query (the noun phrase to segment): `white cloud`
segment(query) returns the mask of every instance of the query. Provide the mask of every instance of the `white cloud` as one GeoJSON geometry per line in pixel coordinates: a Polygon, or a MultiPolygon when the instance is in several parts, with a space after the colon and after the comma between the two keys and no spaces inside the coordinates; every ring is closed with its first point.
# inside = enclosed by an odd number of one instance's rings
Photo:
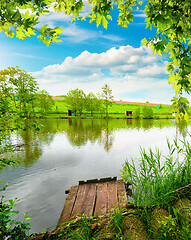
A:
{"type": "Polygon", "coordinates": [[[81,54],[74,58],[70,57],[65,58],[61,64],[56,64],[47,66],[38,72],[34,72],[33,74],[39,82],[41,88],[45,88],[51,95],[65,94],[70,90],[76,88],[82,89],[88,94],[91,90],[95,93],[100,91],[105,82],[109,84],[116,99],[120,99],[132,101],[144,101],[149,100],[150,102],[169,103],[173,95],[171,88],[168,84],[166,68],[166,62],[162,61],[162,57],[157,55],[153,56],[151,50],[148,48],[143,47],[135,48],[128,45],[126,46],[122,46],[118,48],[112,48],[105,52],[99,53],[91,53],[87,51],[83,51],[81,54]]]}
{"type": "Polygon", "coordinates": [[[65,16],[64,14],[58,12],[58,18],[56,14],[50,13],[49,15],[45,16],[45,15],[41,17],[40,22],[37,26],[38,30],[43,25],[48,25],[48,27],[52,28],[56,27],[60,27],[63,31],[61,34],[61,39],[64,41],[68,41],[73,43],[77,43],[84,42],[91,40],[95,41],[97,39],[106,39],[113,42],[119,42],[125,39],[117,35],[108,34],[108,35],[103,33],[102,31],[89,30],[89,29],[82,28],[75,22],[71,23],[70,18],[69,16],[65,16]],[[61,16],[60,18],[59,16],[60,14],[61,16]]]}
{"type": "MultiPolygon", "coordinates": [[[[109,34],[105,34],[104,35],[102,31],[91,30],[83,28],[82,28],[75,22],[71,22],[71,14],[70,16],[66,15],[62,12],[59,12],[55,13],[54,10],[53,5],[48,8],[50,12],[43,15],[40,15],[39,19],[39,23],[37,26],[38,30],[43,25],[48,25],[48,27],[55,28],[53,27],[58,27],[58,26],[64,30],[64,32],[60,35],[64,36],[60,38],[64,40],[64,41],[68,40],[71,44],[71,42],[76,43],[84,42],[88,40],[105,39],[106,39],[113,42],[119,42],[125,39],[117,35],[109,34]]],[[[83,11],[80,12],[79,16],[83,16],[87,17],[87,15],[91,13],[92,4],[88,5],[87,1],[83,1],[85,6],[83,11]]]]}
{"type": "Polygon", "coordinates": [[[138,69],[138,70],[137,74],[143,76],[159,76],[159,77],[163,75],[167,75],[166,66],[164,64],[160,66],[161,65],[153,64],[155,65],[151,65],[138,69]]]}
{"type": "MultiPolygon", "coordinates": [[[[56,3],[52,3],[52,4],[48,9],[50,12],[40,16],[40,21],[46,22],[49,21],[55,21],[60,22],[65,21],[70,22],[71,20],[72,15],[65,15],[64,12],[55,12],[54,7],[54,5],[58,5],[56,3]]],[[[90,6],[86,0],[83,1],[84,5],[84,10],[82,10],[79,14],[80,18],[82,16],[88,17],[86,16],[91,13],[92,6],[90,3],[90,6]]]]}
{"type": "MultiPolygon", "coordinates": [[[[75,58],[67,57],[62,64],[49,65],[41,71],[55,72],[56,73],[61,72],[64,74],[69,74],[73,75],[73,72],[81,70],[81,71],[86,70],[90,72],[102,69],[103,68],[109,69],[111,72],[115,72],[115,68],[120,75],[119,71],[121,68],[123,74],[124,70],[126,71],[134,69],[136,71],[138,67],[145,66],[145,62],[144,58],[147,57],[149,58],[148,54],[152,54],[150,52],[146,51],[143,47],[135,48],[131,46],[127,45],[128,46],[122,46],[118,49],[114,47],[105,52],[99,54],[97,53],[91,53],[87,51],[83,51],[80,55],[75,58]]],[[[156,57],[155,62],[156,64],[157,59],[156,57]]]]}
{"type": "Polygon", "coordinates": [[[97,31],[89,30],[81,28],[75,23],[71,23],[66,26],[60,27],[65,31],[60,35],[64,36],[64,41],[68,40],[69,41],[74,43],[78,43],[83,42],[90,40],[102,39],[106,39],[114,42],[118,42],[124,40],[124,39],[116,35],[106,35],[101,31],[97,31]]]}
{"type": "MultiPolygon", "coordinates": [[[[105,34],[104,35],[102,31],[95,31],[84,29],[79,27],[79,25],[75,24],[75,22],[71,23],[71,19],[72,15],[65,15],[64,12],[55,12],[53,7],[55,3],[53,3],[49,8],[49,13],[42,15],[40,15],[39,19],[39,23],[36,28],[40,28],[43,25],[48,24],[49,27],[53,28],[59,26],[65,31],[61,34],[64,36],[64,41],[68,40],[69,41],[75,43],[79,43],[88,40],[102,39],[106,39],[113,42],[118,42],[124,40],[124,39],[117,34],[105,34]]],[[[79,14],[80,17],[85,16],[87,20],[88,21],[89,21],[88,14],[91,14],[92,10],[92,4],[88,4],[88,0],[83,0],[84,6],[84,10],[80,11],[79,14]]],[[[141,17],[146,17],[145,11],[139,10],[134,15],[134,17],[143,18],[141,17]]],[[[134,25],[144,24],[146,23],[135,23],[133,22],[134,25]]]]}

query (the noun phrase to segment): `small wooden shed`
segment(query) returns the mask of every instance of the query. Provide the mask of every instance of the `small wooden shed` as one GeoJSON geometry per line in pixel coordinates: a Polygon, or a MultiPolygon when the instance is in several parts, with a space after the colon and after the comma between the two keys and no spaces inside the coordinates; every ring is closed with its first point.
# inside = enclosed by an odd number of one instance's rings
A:
{"type": "Polygon", "coordinates": [[[72,116],[72,111],[70,110],[68,110],[68,116],[72,116]]]}
{"type": "Polygon", "coordinates": [[[131,111],[125,111],[125,115],[128,116],[133,116],[133,112],[131,111]]]}

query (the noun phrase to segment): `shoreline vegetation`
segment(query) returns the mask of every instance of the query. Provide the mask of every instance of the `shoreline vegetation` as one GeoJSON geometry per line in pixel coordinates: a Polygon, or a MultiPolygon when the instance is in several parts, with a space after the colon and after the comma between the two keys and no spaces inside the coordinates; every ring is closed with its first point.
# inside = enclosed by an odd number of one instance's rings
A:
{"type": "MultiPolygon", "coordinates": [[[[85,216],[76,217],[63,228],[64,231],[58,232],[46,231],[46,233],[42,234],[43,238],[39,238],[33,235],[35,239],[113,239],[191,239],[191,193],[190,189],[191,170],[190,165],[191,153],[189,144],[185,141],[184,149],[179,147],[177,143],[173,146],[169,145],[170,155],[166,158],[167,162],[165,168],[160,167],[160,155],[159,151],[155,153],[150,150],[149,154],[142,150],[141,155],[142,160],[139,171],[142,171],[142,177],[137,175],[134,162],[127,162],[122,167],[122,178],[127,182],[131,182],[133,193],[134,205],[139,207],[129,208],[127,202],[127,207],[124,209],[119,208],[103,219],[92,220],[85,216]],[[189,186],[188,191],[184,194],[174,199],[174,192],[178,189],[185,188],[189,186]],[[182,152],[185,157],[185,161],[181,164],[173,153],[178,151],[182,152]],[[149,205],[157,205],[151,213],[149,205]],[[181,206],[180,210],[174,211],[175,206],[181,206]],[[145,203],[138,202],[143,199],[145,203]],[[186,219],[184,212],[188,213],[186,219]],[[174,205],[170,203],[173,199],[174,205]],[[155,236],[156,232],[161,234],[155,236]],[[182,182],[174,181],[178,179],[182,182]],[[182,205],[184,209],[182,213],[182,205]],[[142,196],[148,196],[148,198],[142,196]]],[[[1,149],[3,168],[9,165],[15,165],[20,163],[12,159],[7,159],[3,157],[3,153],[16,150],[11,144],[10,137],[10,133],[17,129],[27,130],[27,128],[31,128],[35,131],[41,130],[36,119],[50,118],[61,119],[70,118],[76,121],[83,119],[100,119],[100,122],[105,122],[101,119],[128,119],[126,120],[137,119],[131,122],[144,122],[140,119],[175,119],[174,109],[170,105],[164,104],[148,103],[138,103],[132,102],[114,101],[109,89],[106,85],[103,89],[102,97],[98,98],[91,93],[86,98],[82,90],[77,89],[70,91],[65,99],[54,99],[45,91],[33,94],[12,96],[3,95],[1,102],[1,123],[3,127],[1,139],[3,148],[1,149]],[[12,116],[13,122],[9,121],[12,116]],[[69,109],[71,114],[68,117],[69,109]],[[32,118],[32,122],[27,120],[32,118]]],[[[4,200],[3,196],[0,200],[1,209],[0,238],[5,239],[19,239],[24,240],[29,238],[30,223],[25,222],[31,219],[24,214],[24,222],[19,222],[12,219],[12,215],[19,214],[19,211],[15,211],[16,201],[12,199],[4,200]]],[[[184,112],[184,108],[180,108],[182,115],[184,112]]],[[[6,190],[4,186],[0,191],[6,190]]],[[[191,113],[191,109],[188,108],[189,114],[191,113]]],[[[117,120],[110,120],[113,121],[120,122],[117,120]]]]}
{"type": "MultiPolygon", "coordinates": [[[[165,55],[168,59],[167,69],[169,83],[175,92],[172,104],[176,113],[176,120],[185,119],[188,123],[190,111],[188,99],[182,96],[186,93],[191,94],[191,75],[190,71],[191,53],[190,45],[191,37],[191,26],[190,1],[154,1],[150,0],[145,3],[141,1],[101,1],[87,1],[89,10],[88,20],[96,22],[97,26],[102,25],[105,30],[108,26],[108,20],[112,20],[114,4],[119,8],[115,21],[125,29],[136,14],[134,10],[143,7],[145,15],[146,28],[156,27],[156,36],[142,39],[141,46],[151,47],[154,54],[165,55]]],[[[130,220],[128,217],[124,228],[122,214],[117,211],[110,217],[111,221],[107,222],[98,233],[99,234],[92,237],[92,233],[97,226],[93,223],[88,224],[86,216],[82,219],[81,224],[75,228],[69,223],[63,233],[55,239],[155,239],[191,239],[191,205],[189,197],[185,196],[184,201],[178,202],[173,205],[168,205],[163,208],[158,208],[155,212],[149,213],[146,208],[143,212],[135,212],[130,220]],[[136,231],[137,227],[140,231],[146,230],[147,235],[143,234],[139,235],[136,231]],[[142,221],[134,224],[138,215],[142,221]],[[124,229],[128,230],[127,236],[124,233],[124,229]],[[65,233],[72,234],[65,237],[65,233]],[[130,228],[126,227],[130,222],[130,228]]],[[[40,19],[41,15],[57,12],[62,12],[72,20],[86,20],[87,11],[83,11],[86,4],[82,1],[75,1],[70,4],[64,4],[68,1],[55,0],[43,1],[22,0],[17,1],[1,1],[1,22],[0,29],[8,37],[14,37],[21,39],[35,35],[41,41],[48,46],[54,42],[60,42],[63,29],[57,26],[53,27],[44,24],[40,19]],[[43,25],[38,28],[39,21],[43,25]],[[54,1],[54,8],[51,7],[54,1]]],[[[1,120],[3,127],[0,134],[1,154],[10,149],[9,140],[6,133],[20,128],[21,119],[36,118],[42,118],[49,113],[48,117],[54,117],[50,114],[67,114],[68,109],[64,110],[57,105],[55,111],[49,111],[52,103],[44,91],[37,95],[41,96],[35,100],[37,86],[32,76],[18,68],[10,67],[2,73],[2,94],[0,100],[1,120]],[[9,120],[12,113],[16,116],[14,127],[10,126],[9,120]],[[30,88],[25,89],[26,79],[30,80],[30,88]],[[12,107],[8,98],[14,97],[12,107]],[[13,96],[16,90],[18,96],[13,96]],[[13,87],[14,91],[9,86],[13,87]]],[[[134,195],[140,201],[142,197],[139,193],[143,190],[146,196],[148,188],[153,191],[149,192],[149,199],[158,201],[166,195],[167,190],[174,190],[168,186],[174,187],[180,184],[184,185],[191,180],[191,146],[185,141],[182,148],[177,145],[175,147],[170,145],[170,154],[166,159],[165,169],[159,164],[160,154],[152,152],[146,153],[142,150],[139,170],[142,174],[138,182],[133,162],[126,165],[126,172],[138,191],[134,195]],[[180,149],[184,160],[178,158],[173,153],[180,153],[180,149]],[[146,179],[147,188],[142,189],[142,184],[146,179]]],[[[120,105],[120,111],[114,108],[114,103],[111,110],[110,103],[111,97],[111,91],[106,84],[104,90],[104,110],[100,108],[100,118],[127,118],[123,111],[133,111],[133,118],[173,118],[172,111],[164,106],[156,110],[156,106],[139,106],[134,109],[123,109],[120,105]]],[[[24,232],[29,229],[25,221],[21,223],[11,220],[11,216],[19,212],[11,209],[16,205],[11,198],[7,203],[1,199],[0,232],[0,239],[15,239],[24,240],[29,238],[24,232]]],[[[88,115],[88,112],[83,112],[81,107],[83,91],[75,91],[80,97],[80,103],[77,108],[72,109],[79,118],[91,118],[94,114],[88,115]]],[[[94,103],[101,105],[91,93],[88,98],[94,103]]],[[[48,234],[42,239],[50,239],[48,234]]],[[[40,130],[34,123],[34,129],[40,130]]],[[[73,224],[78,223],[75,218],[73,224]]],[[[2,160],[7,162],[7,158],[2,160]]]]}
{"type": "MultiPolygon", "coordinates": [[[[138,239],[142,240],[151,239],[191,239],[191,187],[190,183],[191,177],[191,167],[190,163],[191,157],[191,146],[189,141],[183,141],[179,140],[178,142],[174,141],[173,144],[167,142],[169,150],[169,155],[165,156],[158,150],[154,151],[141,149],[139,162],[140,162],[139,172],[135,167],[135,162],[137,159],[127,160],[122,167],[121,176],[125,181],[131,183],[131,187],[133,194],[129,201],[123,209],[119,208],[113,212],[101,219],[89,219],[86,215],[78,216],[66,223],[60,231],[48,230],[44,233],[29,235],[30,223],[25,222],[31,219],[25,215],[23,223],[12,220],[11,216],[20,213],[12,208],[16,206],[16,200],[9,199],[5,201],[2,197],[0,203],[3,209],[2,220],[0,231],[0,238],[5,239],[11,235],[11,239],[19,239],[23,240],[28,239],[32,240],[47,239],[79,239],[83,240],[88,239],[96,240],[103,239],[138,239]]],[[[120,114],[121,108],[120,103],[113,103],[113,106],[109,108],[109,112],[112,109],[120,114]]],[[[155,111],[160,111],[161,115],[170,108],[162,106],[158,110],[155,105],[155,111]]],[[[68,106],[61,100],[56,100],[58,104],[63,108],[68,106]]],[[[81,116],[74,116],[74,118],[83,117],[81,116]]],[[[53,225],[50,229],[56,228],[53,225]]],[[[125,104],[121,106],[126,106],[129,104],[125,104]]]]}
{"type": "MultiPolygon", "coordinates": [[[[116,101],[111,101],[113,105],[108,108],[108,118],[125,119],[131,118],[142,119],[175,119],[175,116],[173,114],[173,110],[171,109],[171,105],[165,104],[150,103],[148,102],[144,103],[138,102],[116,101]],[[131,111],[133,112],[132,116],[126,116],[125,112],[127,111],[131,111]],[[146,110],[149,113],[145,114],[146,110]]],[[[89,112],[85,110],[82,112],[81,116],[78,114],[70,116],[68,116],[68,112],[69,108],[65,99],[65,97],[52,97],[53,100],[55,105],[47,114],[45,118],[83,118],[92,118],[96,119],[97,118],[107,118],[106,114],[104,110],[102,112],[98,111],[93,113],[93,115],[89,112]]],[[[190,112],[191,114],[191,109],[190,112]]]]}
{"type": "MultiPolygon", "coordinates": [[[[102,88],[101,92],[95,94],[91,92],[86,95],[82,90],[77,88],[69,91],[66,95],[61,95],[56,97],[52,96],[45,90],[39,91],[38,83],[32,76],[25,71],[16,67],[17,68],[6,69],[1,72],[8,84],[2,83],[1,85],[0,114],[3,119],[8,118],[32,119],[37,118],[78,118],[85,119],[90,118],[99,119],[126,119],[130,118],[141,119],[172,119],[176,118],[176,120],[182,119],[189,120],[189,116],[191,112],[188,101],[182,102],[178,105],[174,103],[171,105],[158,103],[151,103],[148,101],[144,102],[130,102],[119,100],[116,101],[112,95],[112,90],[106,83],[102,88]],[[12,73],[22,75],[22,78],[18,82],[10,77],[12,73]],[[23,84],[25,84],[24,90],[23,88],[23,84]]],[[[1,119],[0,124],[4,124],[1,119]]]]}
{"type": "Polygon", "coordinates": [[[133,239],[145,240],[152,239],[160,240],[173,239],[191,239],[191,186],[190,182],[191,176],[191,167],[190,163],[191,155],[191,147],[189,142],[185,140],[178,144],[176,140],[171,144],[168,140],[167,143],[169,151],[168,155],[163,156],[165,161],[162,166],[161,161],[162,153],[157,148],[155,152],[150,149],[147,151],[143,149],[140,150],[140,167],[139,172],[135,169],[135,165],[133,158],[131,164],[126,160],[122,170],[122,178],[131,185],[131,191],[127,191],[128,201],[125,206],[113,209],[115,210],[101,218],[95,218],[84,215],[75,217],[64,223],[62,227],[55,230],[51,230],[44,233],[31,236],[29,240],[52,239],[90,239],[94,240],[105,239],[120,239],[118,240],[133,239]]]}

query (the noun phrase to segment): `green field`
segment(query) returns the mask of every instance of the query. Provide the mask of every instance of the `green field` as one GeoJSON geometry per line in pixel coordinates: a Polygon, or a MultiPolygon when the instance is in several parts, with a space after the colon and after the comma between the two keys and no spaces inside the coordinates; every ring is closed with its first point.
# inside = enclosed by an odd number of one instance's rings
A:
{"type": "MultiPolygon", "coordinates": [[[[133,112],[139,107],[141,112],[141,116],[139,117],[142,117],[142,112],[144,105],[134,104],[117,103],[113,103],[111,107],[110,106],[108,110],[109,112],[109,117],[112,118],[127,118],[126,114],[125,116],[125,111],[133,111],[133,112]]],[[[67,105],[66,101],[62,100],[54,100],[55,104],[55,105],[47,117],[50,118],[55,118],[66,117],[69,109],[67,105]]],[[[170,107],[166,106],[162,106],[158,105],[159,109],[158,110],[157,106],[150,106],[152,109],[154,114],[154,118],[173,118],[172,115],[172,111],[170,107]]],[[[93,115],[94,118],[101,118],[105,117],[105,113],[103,111],[102,115],[100,112],[98,112],[93,115]]],[[[90,117],[91,117],[90,113],[84,110],[84,111],[81,117],[83,118],[90,117]]]]}

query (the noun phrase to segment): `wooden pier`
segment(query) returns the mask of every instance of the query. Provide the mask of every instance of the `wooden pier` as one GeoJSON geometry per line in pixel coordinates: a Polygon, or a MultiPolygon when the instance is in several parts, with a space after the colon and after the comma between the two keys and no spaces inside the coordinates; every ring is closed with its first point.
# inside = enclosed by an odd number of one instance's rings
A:
{"type": "Polygon", "coordinates": [[[109,178],[93,179],[85,181],[79,181],[79,185],[73,186],[64,193],[68,194],[67,198],[59,220],[57,226],[57,228],[74,216],[79,215],[85,214],[88,216],[101,216],[113,211],[114,207],[119,207],[124,205],[127,201],[127,197],[126,193],[125,184],[123,180],[117,180],[117,177],[109,178]]]}

